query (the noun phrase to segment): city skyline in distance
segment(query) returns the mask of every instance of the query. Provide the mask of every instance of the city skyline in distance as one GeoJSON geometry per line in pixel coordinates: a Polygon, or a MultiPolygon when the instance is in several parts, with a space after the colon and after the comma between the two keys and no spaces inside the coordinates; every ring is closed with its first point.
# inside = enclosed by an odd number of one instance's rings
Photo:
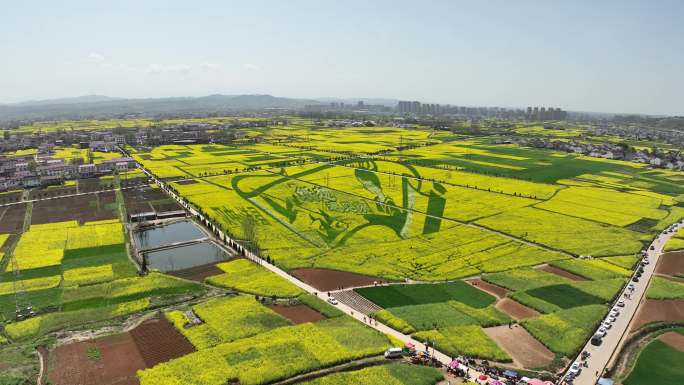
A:
{"type": "MultiPolygon", "coordinates": [[[[314,104],[318,107],[343,106],[351,112],[355,109],[351,108],[359,103],[372,106],[383,106],[400,113],[423,113],[438,112],[435,110],[430,112],[429,108],[439,108],[440,113],[448,113],[448,109],[458,108],[475,109],[499,109],[512,112],[520,112],[529,116],[533,109],[536,116],[539,110],[548,109],[562,111],[562,119],[566,118],[568,112],[583,116],[606,117],[621,115],[631,115],[657,117],[670,117],[682,116],[675,114],[649,114],[637,112],[595,111],[568,110],[563,107],[542,104],[534,106],[500,105],[484,105],[441,103],[433,103],[417,100],[405,100],[393,98],[353,97],[326,97],[292,98],[285,96],[276,96],[268,94],[241,94],[237,95],[219,94],[191,96],[151,97],[130,98],[102,95],[85,95],[47,99],[38,99],[24,100],[8,103],[0,103],[0,107],[7,109],[34,109],[43,107],[55,109],[61,105],[65,108],[78,105],[86,108],[90,105],[100,106],[110,104],[135,102],[166,101],[189,101],[208,98],[240,98],[261,97],[300,102],[297,107],[275,104],[281,108],[299,109],[305,111],[314,104]],[[419,104],[424,107],[419,110],[401,107],[404,103],[419,104]]],[[[244,109],[239,105],[235,110],[244,109]]],[[[268,108],[274,106],[265,106],[261,108],[268,108]]],[[[550,118],[540,120],[555,120],[550,118]]],[[[228,103],[227,108],[232,108],[228,103]]]]}

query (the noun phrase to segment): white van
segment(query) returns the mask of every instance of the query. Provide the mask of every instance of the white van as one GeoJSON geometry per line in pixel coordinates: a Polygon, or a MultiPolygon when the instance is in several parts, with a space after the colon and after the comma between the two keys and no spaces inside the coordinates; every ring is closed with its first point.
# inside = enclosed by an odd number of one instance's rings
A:
{"type": "Polygon", "coordinates": [[[386,350],[384,354],[385,358],[389,359],[402,357],[403,356],[403,352],[402,348],[391,348],[386,350]]]}

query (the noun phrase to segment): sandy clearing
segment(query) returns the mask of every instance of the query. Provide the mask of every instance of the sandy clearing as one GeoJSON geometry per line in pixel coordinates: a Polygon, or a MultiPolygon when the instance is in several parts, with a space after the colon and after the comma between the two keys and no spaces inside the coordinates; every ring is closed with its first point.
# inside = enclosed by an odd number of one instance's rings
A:
{"type": "Polygon", "coordinates": [[[544,367],[550,364],[556,356],[540,342],[530,335],[522,326],[514,325],[511,329],[506,325],[482,329],[486,332],[485,333],[513,358],[515,364],[528,369],[544,367]]]}

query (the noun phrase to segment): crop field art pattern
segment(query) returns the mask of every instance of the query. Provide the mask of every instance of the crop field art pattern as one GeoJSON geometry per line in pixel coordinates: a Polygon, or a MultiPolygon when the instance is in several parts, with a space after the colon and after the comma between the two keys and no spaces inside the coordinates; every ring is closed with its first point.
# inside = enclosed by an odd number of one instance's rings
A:
{"type": "Polygon", "coordinates": [[[248,242],[250,248],[287,270],[324,269],[363,274],[391,281],[422,283],[355,290],[382,309],[372,315],[384,323],[419,340],[435,341],[448,354],[461,354],[510,363],[512,357],[484,332],[517,321],[520,335],[544,345],[544,354],[571,357],[588,337],[628,277],[639,252],[659,230],[684,217],[684,187],[672,181],[673,173],[636,164],[494,143],[490,140],[435,134],[426,130],[379,129],[310,129],[300,126],[272,128],[261,132],[266,142],[227,146],[161,146],[149,152],[139,151],[133,155],[157,176],[171,181],[171,188],[234,237],[248,242]],[[482,283],[504,291],[503,298],[496,298],[462,278],[480,277],[482,283]],[[524,320],[510,312],[510,306],[524,310],[524,320]],[[238,166],[220,171],[221,164],[238,166]]]}
{"type": "MultiPolygon", "coordinates": [[[[463,136],[444,131],[387,127],[319,128],[304,118],[283,126],[250,128],[230,144],[163,145],[154,147],[125,147],[141,166],[165,182],[178,196],[234,240],[265,260],[260,264],[243,257],[210,265],[212,275],[191,281],[154,271],[140,277],[130,257],[127,214],[181,209],[159,184],[148,185],[142,169],[126,173],[144,186],[135,190],[102,193],[17,205],[0,211],[6,220],[0,228],[0,314],[2,342],[28,344],[67,331],[77,333],[92,326],[109,326],[159,310],[157,318],[186,348],[182,353],[140,366],[135,380],[142,384],[267,384],[353,361],[371,359],[398,342],[352,319],[347,312],[320,299],[329,290],[346,306],[356,299],[372,310],[357,311],[419,341],[428,342],[450,357],[463,355],[524,369],[556,370],[553,365],[569,361],[589,338],[632,273],[640,252],[658,232],[684,217],[684,189],[679,174],[642,165],[504,144],[493,138],[463,136]],[[327,281],[319,293],[308,292],[269,266],[275,266],[292,275],[309,275],[312,282],[327,281]],[[15,321],[17,282],[37,316],[15,321]],[[510,341],[522,341],[539,359],[528,359],[510,341]]],[[[413,381],[414,371],[403,366],[384,366],[324,376],[309,383],[356,383],[359,377],[369,376],[369,383],[435,383],[441,375],[426,371],[413,381]]],[[[682,298],[681,284],[659,278],[651,285],[649,301],[676,301],[682,298]]],[[[679,251],[684,235],[679,234],[667,247],[679,251]]],[[[89,182],[98,188],[104,182],[96,179],[74,185],[85,190],[89,182]]],[[[121,183],[120,175],[105,183],[121,183]]],[[[64,153],[78,158],[82,152],[64,153]]]]}
{"type": "Polygon", "coordinates": [[[385,143],[384,151],[396,144],[395,133],[381,134],[355,129],[346,135],[332,130],[305,132],[280,128],[269,132],[272,142],[239,146],[160,146],[149,152],[137,152],[133,156],[161,178],[192,179],[192,183],[180,181],[171,185],[186,199],[240,239],[246,238],[265,255],[287,268],[323,268],[367,274],[390,279],[413,279],[425,281],[453,279],[558,261],[584,255],[599,257],[625,256],[639,251],[654,231],[684,214],[679,201],[683,187],[669,182],[667,173],[624,162],[609,161],[512,146],[495,146],[482,141],[468,140],[441,143],[419,131],[403,130],[415,136],[418,147],[371,156],[376,152],[359,150],[352,156],[337,157],[332,144],[362,138],[369,143],[385,143]],[[186,167],[194,165],[210,172],[195,172],[186,167]],[[245,220],[250,221],[250,234],[244,234],[245,220]]]}

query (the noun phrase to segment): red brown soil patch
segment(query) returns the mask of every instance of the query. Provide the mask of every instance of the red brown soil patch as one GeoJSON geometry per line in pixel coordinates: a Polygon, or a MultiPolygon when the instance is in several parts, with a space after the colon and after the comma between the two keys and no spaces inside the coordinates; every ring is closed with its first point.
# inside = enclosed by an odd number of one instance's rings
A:
{"type": "Polygon", "coordinates": [[[648,299],[640,305],[632,325],[632,331],[639,329],[640,327],[649,323],[661,321],[679,321],[684,320],[684,299],[670,300],[656,300],[648,299]]]}
{"type": "Polygon", "coordinates": [[[333,270],[314,268],[303,268],[290,270],[290,274],[321,291],[339,290],[338,289],[372,285],[376,282],[386,282],[386,280],[380,278],[353,273],[333,270]]]}
{"type": "Polygon", "coordinates": [[[307,306],[302,304],[290,306],[286,305],[276,305],[278,304],[269,306],[270,309],[291,321],[295,324],[299,324],[309,322],[315,322],[326,319],[322,314],[307,306]]]}
{"type": "Polygon", "coordinates": [[[0,204],[4,204],[18,202],[20,201],[23,194],[23,191],[16,191],[14,192],[4,193],[0,194],[0,204]]]}
{"type": "Polygon", "coordinates": [[[79,179],[77,183],[78,183],[78,191],[81,193],[88,192],[92,192],[99,191],[105,189],[105,185],[110,185],[107,182],[103,183],[100,178],[95,178],[79,179]]]}
{"type": "Polygon", "coordinates": [[[678,252],[669,252],[662,255],[659,260],[658,264],[656,268],[656,273],[665,275],[669,275],[673,276],[675,275],[684,273],[684,252],[680,251],[678,252]]]}
{"type": "Polygon", "coordinates": [[[106,193],[92,194],[39,201],[34,203],[32,214],[32,224],[42,224],[59,222],[72,220],[76,220],[80,223],[117,218],[117,210],[115,192],[104,192],[106,193]]]}
{"type": "Polygon", "coordinates": [[[157,188],[151,188],[148,186],[143,188],[125,190],[123,194],[126,210],[128,214],[136,214],[153,211],[161,212],[182,210],[182,209],[176,201],[167,196],[164,192],[157,188]]]}
{"type": "Polygon", "coordinates": [[[496,308],[501,311],[509,315],[516,320],[520,320],[534,317],[540,315],[539,312],[518,302],[508,298],[504,298],[496,303],[496,308]]]}
{"type": "Polygon", "coordinates": [[[52,384],[59,385],[140,385],[135,373],[140,369],[144,369],[194,351],[194,347],[164,318],[158,317],[146,321],[136,328],[129,332],[86,341],[59,346],[52,351],[50,369],[48,377],[52,384]],[[90,347],[96,347],[100,354],[100,359],[94,360],[88,357],[87,352],[90,347]]]}
{"type": "Polygon", "coordinates": [[[659,339],[667,344],[680,351],[684,353],[684,335],[677,332],[667,332],[660,336],[659,339]]]}
{"type": "Polygon", "coordinates": [[[576,281],[588,281],[588,279],[559,268],[553,266],[545,265],[538,268],[540,270],[553,274],[576,281]]]}
{"type": "Polygon", "coordinates": [[[478,279],[465,280],[469,283],[479,289],[495,296],[498,298],[505,298],[509,291],[502,287],[489,283],[478,278],[478,279]]]}
{"type": "Polygon", "coordinates": [[[483,329],[487,335],[491,338],[504,350],[509,354],[518,365],[528,369],[544,367],[549,365],[553,360],[556,355],[528,333],[522,326],[514,325],[511,329],[506,325],[502,326],[494,327],[483,329]]]}
{"type": "Polygon", "coordinates": [[[53,385],[139,385],[135,372],[146,367],[144,360],[137,347],[135,342],[129,333],[125,333],[94,340],[86,341],[60,346],[53,350],[51,363],[48,378],[53,385]],[[100,358],[96,360],[90,359],[87,354],[88,348],[97,348],[100,354],[100,358]]]}
{"type": "Polygon", "coordinates": [[[147,320],[130,332],[147,367],[152,367],[160,363],[194,352],[196,348],[165,318],[161,316],[147,320]]]}
{"type": "Polygon", "coordinates": [[[177,277],[199,282],[203,282],[207,278],[212,276],[219,275],[224,273],[224,271],[220,269],[214,264],[208,264],[185,269],[167,273],[177,277]]]}
{"type": "Polygon", "coordinates": [[[0,370],[4,370],[9,368],[12,366],[9,364],[0,362],[0,370]]]}
{"type": "Polygon", "coordinates": [[[9,206],[4,210],[4,215],[2,215],[2,220],[0,220],[0,233],[18,233],[22,231],[23,227],[27,204],[23,203],[9,206]]]}
{"type": "Polygon", "coordinates": [[[31,200],[62,196],[76,194],[77,190],[75,186],[61,187],[54,186],[50,188],[45,188],[33,190],[29,192],[28,197],[31,200]]]}

